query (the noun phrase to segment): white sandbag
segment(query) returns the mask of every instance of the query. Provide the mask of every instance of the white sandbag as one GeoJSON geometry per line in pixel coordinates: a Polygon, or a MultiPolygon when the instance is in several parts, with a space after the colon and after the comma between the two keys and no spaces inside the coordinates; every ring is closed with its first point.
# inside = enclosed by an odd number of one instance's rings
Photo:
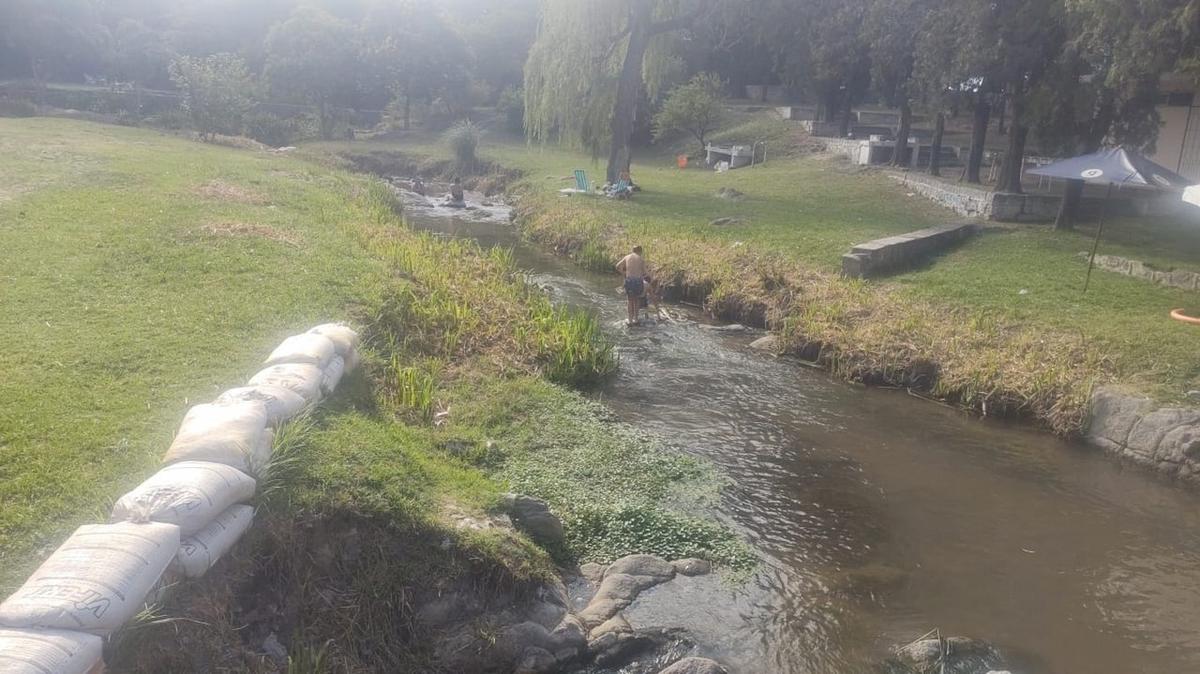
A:
{"type": "Polygon", "coordinates": [[[345,357],[356,348],[359,342],[359,334],[344,323],[330,323],[317,326],[308,331],[310,333],[324,336],[333,342],[338,355],[345,357]]]}
{"type": "Polygon", "coordinates": [[[159,523],[124,523],[81,526],[48,558],[17,591],[0,604],[0,626],[19,628],[44,628],[77,630],[105,636],[129,621],[142,607],[146,597],[176,554],[180,540],[179,528],[175,525],[159,523]]]}
{"type": "Polygon", "coordinates": [[[348,374],[354,371],[358,366],[361,361],[358,349],[354,348],[349,351],[344,357],[344,373],[348,374]]]}
{"type": "Polygon", "coordinates": [[[272,352],[265,362],[266,365],[275,365],[289,363],[302,363],[311,364],[324,368],[337,353],[333,342],[329,338],[312,332],[288,337],[272,352]]]}
{"type": "Polygon", "coordinates": [[[320,389],[323,376],[323,372],[319,367],[309,364],[282,364],[268,367],[260,371],[248,381],[251,386],[265,385],[282,387],[290,390],[304,397],[310,404],[314,404],[320,400],[320,389]]]}
{"type": "Polygon", "coordinates": [[[322,389],[326,396],[332,394],[342,379],[345,369],[345,363],[342,356],[336,356],[323,371],[322,389]]]}
{"type": "Polygon", "coordinates": [[[269,426],[276,426],[302,412],[308,405],[308,401],[297,392],[279,386],[263,385],[236,388],[225,391],[214,402],[220,404],[234,404],[239,402],[254,401],[263,403],[266,407],[269,426]]]}
{"type": "Polygon", "coordinates": [[[0,674],[85,674],[101,663],[103,640],[96,635],[62,630],[24,630],[0,628],[0,674]]]}
{"type": "Polygon", "coordinates": [[[187,577],[200,577],[220,559],[240,538],[253,522],[254,508],[247,505],[235,505],[222,513],[195,535],[182,539],[175,561],[187,577]]]}
{"type": "Polygon", "coordinates": [[[174,524],[180,527],[182,536],[189,536],[203,529],[219,515],[234,505],[253,499],[257,481],[235,468],[223,464],[199,461],[185,461],[165,466],[136,488],[119,499],[113,509],[112,521],[146,522],[153,521],[174,524]]]}
{"type": "Polygon", "coordinates": [[[179,431],[163,459],[163,463],[176,463],[184,461],[204,461],[224,464],[254,476],[265,465],[271,454],[273,434],[267,427],[268,416],[265,405],[255,400],[229,404],[203,404],[192,407],[184,418],[179,431]]]}

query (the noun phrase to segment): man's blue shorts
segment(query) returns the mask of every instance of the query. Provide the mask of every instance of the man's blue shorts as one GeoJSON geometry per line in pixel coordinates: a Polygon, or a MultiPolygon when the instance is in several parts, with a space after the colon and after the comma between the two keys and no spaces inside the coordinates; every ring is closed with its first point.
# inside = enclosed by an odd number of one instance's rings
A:
{"type": "Polygon", "coordinates": [[[625,279],[624,284],[625,291],[628,297],[641,297],[644,291],[644,282],[642,278],[630,277],[625,279]]]}

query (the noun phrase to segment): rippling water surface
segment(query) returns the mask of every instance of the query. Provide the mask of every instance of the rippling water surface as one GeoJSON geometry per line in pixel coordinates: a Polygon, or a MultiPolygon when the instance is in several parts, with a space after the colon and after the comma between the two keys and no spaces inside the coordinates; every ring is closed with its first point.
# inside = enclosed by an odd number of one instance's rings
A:
{"type": "Polygon", "coordinates": [[[605,321],[621,355],[620,373],[600,395],[623,420],[660,434],[684,451],[710,459],[731,479],[720,511],[763,555],[764,567],[747,586],[734,589],[704,579],[674,584],[671,596],[638,603],[626,614],[635,625],[686,625],[716,655],[745,672],[866,672],[894,647],[933,629],[988,640],[1014,659],[1013,671],[1060,673],[1200,672],[1200,497],[1092,452],[1025,429],[979,420],[899,392],[852,387],[788,360],[773,358],[746,348],[757,335],[716,330],[693,312],[673,307],[677,320],[643,328],[623,328],[624,303],[615,276],[592,275],[521,245],[503,206],[467,213],[416,204],[408,216],[415,227],[515,248],[518,260],[560,302],[594,311],[605,321]]]}

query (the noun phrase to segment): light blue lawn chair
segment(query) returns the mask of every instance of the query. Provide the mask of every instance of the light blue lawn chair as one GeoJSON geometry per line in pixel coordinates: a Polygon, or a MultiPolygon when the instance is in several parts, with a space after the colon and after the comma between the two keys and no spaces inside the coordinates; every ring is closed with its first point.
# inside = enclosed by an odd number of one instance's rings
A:
{"type": "Polygon", "coordinates": [[[574,170],[575,187],[571,188],[565,188],[558,191],[565,195],[582,194],[589,195],[594,193],[592,190],[585,170],[579,169],[574,170]]]}

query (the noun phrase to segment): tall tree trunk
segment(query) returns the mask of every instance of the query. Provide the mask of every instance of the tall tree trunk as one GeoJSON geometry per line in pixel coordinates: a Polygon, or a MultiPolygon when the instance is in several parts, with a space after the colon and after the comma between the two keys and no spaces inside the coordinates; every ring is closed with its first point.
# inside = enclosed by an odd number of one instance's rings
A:
{"type": "Polygon", "coordinates": [[[822,97],[820,114],[819,119],[826,122],[832,122],[837,121],[840,108],[839,103],[841,99],[840,92],[836,87],[831,91],[827,91],[822,97]]]}
{"type": "Polygon", "coordinates": [[[1083,180],[1067,180],[1060,208],[1054,226],[1056,230],[1073,230],[1079,218],[1079,209],[1085,184],[1083,180]]]}
{"type": "Polygon", "coordinates": [[[645,53],[650,40],[650,26],[652,19],[652,4],[647,0],[634,0],[629,16],[630,28],[627,47],[618,84],[617,93],[610,126],[611,136],[611,145],[606,174],[607,182],[614,183],[618,180],[620,172],[627,167],[627,162],[622,159],[629,156],[629,143],[634,130],[635,113],[643,82],[643,65],[645,53]]]}
{"type": "Polygon", "coordinates": [[[330,140],[332,137],[332,125],[328,109],[328,103],[323,99],[318,102],[318,110],[320,133],[323,140],[330,140]]]}
{"type": "Polygon", "coordinates": [[[839,136],[844,138],[849,135],[851,128],[853,112],[853,106],[852,83],[848,81],[846,84],[842,99],[839,122],[839,136]]]}
{"type": "Polygon", "coordinates": [[[911,105],[906,98],[899,107],[901,113],[899,123],[891,165],[898,167],[908,165],[908,140],[911,129],[912,113],[911,105]]]}
{"type": "Polygon", "coordinates": [[[1002,163],[999,177],[996,187],[996,191],[1020,194],[1023,190],[1021,183],[1025,152],[1025,146],[1029,131],[1026,125],[1018,122],[1014,120],[1009,135],[1009,143],[1002,163]]]}
{"type": "Polygon", "coordinates": [[[990,105],[987,99],[987,94],[979,92],[974,106],[972,135],[966,170],[966,182],[977,184],[981,183],[980,172],[984,153],[987,129],[990,117],[990,105]]]}
{"type": "MultiPolygon", "coordinates": [[[[1010,105],[1014,105],[1013,101],[1013,97],[1005,97],[1000,106],[998,112],[997,131],[998,135],[1003,136],[1007,134],[1006,121],[1006,117],[1010,105]]],[[[1017,115],[1014,110],[1012,117],[1015,121],[1017,115]]]]}
{"type": "Polygon", "coordinates": [[[940,111],[936,114],[935,126],[931,143],[931,153],[929,171],[930,175],[937,176],[941,176],[941,153],[945,127],[945,113],[940,111]]]}
{"type": "Polygon", "coordinates": [[[1024,93],[1021,83],[1017,82],[1010,88],[1005,107],[1011,109],[1011,126],[1007,148],[1001,166],[996,188],[998,192],[1022,193],[1021,177],[1023,173],[1025,146],[1029,131],[1024,115],[1024,93]]]}

